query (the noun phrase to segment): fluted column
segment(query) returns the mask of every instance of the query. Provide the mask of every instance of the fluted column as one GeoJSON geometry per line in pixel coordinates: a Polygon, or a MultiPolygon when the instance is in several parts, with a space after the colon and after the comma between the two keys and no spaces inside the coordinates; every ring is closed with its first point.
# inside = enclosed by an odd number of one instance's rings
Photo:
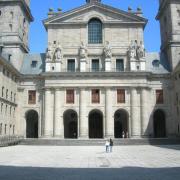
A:
{"type": "Polygon", "coordinates": [[[87,98],[86,95],[86,91],[83,87],[81,90],[80,88],[79,107],[79,137],[82,138],[88,138],[88,121],[86,109],[86,102],[87,98]]]}
{"type": "Polygon", "coordinates": [[[148,103],[147,100],[148,96],[147,91],[147,89],[143,88],[141,90],[141,135],[143,136],[147,136],[148,132],[147,134],[148,122],[149,116],[148,118],[147,103],[148,103]]]}
{"type": "Polygon", "coordinates": [[[113,138],[114,136],[114,122],[112,118],[112,100],[111,89],[109,88],[106,89],[105,104],[105,137],[109,138],[107,137],[109,137],[113,138]]]}
{"type": "Polygon", "coordinates": [[[141,133],[141,123],[140,112],[140,108],[138,103],[139,103],[138,97],[137,90],[136,88],[132,88],[131,91],[131,136],[134,137],[140,137],[141,133]]]}
{"type": "Polygon", "coordinates": [[[63,138],[64,133],[63,132],[64,127],[63,126],[62,110],[62,98],[63,98],[61,89],[56,89],[55,92],[55,114],[54,129],[54,133],[55,137],[59,137],[63,138]]]}
{"type": "Polygon", "coordinates": [[[54,112],[54,96],[50,89],[46,89],[45,92],[45,115],[44,130],[44,136],[47,137],[52,137],[53,135],[53,128],[54,112]]]}

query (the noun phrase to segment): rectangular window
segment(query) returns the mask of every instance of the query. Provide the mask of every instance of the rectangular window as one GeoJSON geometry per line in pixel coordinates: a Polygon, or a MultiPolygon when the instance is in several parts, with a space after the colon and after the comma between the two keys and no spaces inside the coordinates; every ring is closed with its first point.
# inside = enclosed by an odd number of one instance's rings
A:
{"type": "Polygon", "coordinates": [[[34,68],[36,68],[37,64],[37,61],[33,60],[31,63],[31,67],[34,68]]]}
{"type": "Polygon", "coordinates": [[[2,135],[2,122],[0,125],[0,135],[2,135]]]}
{"type": "Polygon", "coordinates": [[[124,60],[122,59],[116,59],[116,70],[117,72],[122,71],[124,71],[124,60]]]}
{"type": "Polygon", "coordinates": [[[32,90],[28,91],[28,104],[36,104],[36,91],[35,90],[32,90]]]}
{"type": "Polygon", "coordinates": [[[93,89],[92,92],[92,103],[100,103],[100,90],[98,89],[93,89]]]}
{"type": "Polygon", "coordinates": [[[163,104],[164,102],[163,94],[163,90],[156,90],[156,104],[163,104]]]}
{"type": "Polygon", "coordinates": [[[67,68],[68,72],[75,72],[75,59],[68,59],[67,64],[67,68]]]}
{"type": "Polygon", "coordinates": [[[117,103],[125,103],[125,90],[123,89],[118,89],[117,92],[117,103]]]}
{"type": "Polygon", "coordinates": [[[92,72],[98,72],[99,70],[99,59],[93,59],[92,62],[92,72]]]}
{"type": "Polygon", "coordinates": [[[72,90],[66,90],[66,103],[69,104],[74,104],[74,90],[70,89],[72,90]]]}

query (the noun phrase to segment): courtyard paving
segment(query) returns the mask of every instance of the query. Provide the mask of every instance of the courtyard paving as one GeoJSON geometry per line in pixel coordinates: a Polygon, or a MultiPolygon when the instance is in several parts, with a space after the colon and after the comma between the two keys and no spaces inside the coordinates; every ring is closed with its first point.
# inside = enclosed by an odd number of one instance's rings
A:
{"type": "Polygon", "coordinates": [[[120,146],[114,147],[112,153],[106,153],[104,147],[78,146],[19,146],[0,148],[0,180],[94,180],[98,179],[111,180],[117,180],[121,179],[126,180],[164,180],[180,180],[180,145],[172,146],[153,146],[145,145],[143,146],[120,146]]]}

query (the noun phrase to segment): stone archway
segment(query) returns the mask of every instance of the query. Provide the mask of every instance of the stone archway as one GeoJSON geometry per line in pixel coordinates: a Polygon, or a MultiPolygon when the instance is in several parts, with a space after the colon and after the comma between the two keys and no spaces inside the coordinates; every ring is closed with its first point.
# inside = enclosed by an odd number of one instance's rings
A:
{"type": "Polygon", "coordinates": [[[89,138],[103,138],[103,115],[101,111],[97,110],[92,110],[89,114],[89,138]]]}
{"type": "Polygon", "coordinates": [[[127,136],[128,132],[128,114],[125,110],[121,109],[119,110],[117,110],[114,115],[114,134],[115,138],[123,138],[123,134],[124,132],[124,137],[127,138],[128,134],[127,136]]]}
{"type": "Polygon", "coordinates": [[[64,122],[64,138],[75,139],[78,137],[78,116],[76,112],[77,111],[72,110],[68,110],[66,111],[65,111],[63,116],[64,122]]]}
{"type": "Polygon", "coordinates": [[[165,114],[163,110],[158,109],[158,110],[155,111],[153,116],[153,120],[154,136],[156,138],[165,138],[166,136],[166,121],[165,114]]]}
{"type": "Polygon", "coordinates": [[[30,111],[26,112],[26,138],[38,138],[38,115],[37,111],[33,110],[28,110],[30,111]]]}

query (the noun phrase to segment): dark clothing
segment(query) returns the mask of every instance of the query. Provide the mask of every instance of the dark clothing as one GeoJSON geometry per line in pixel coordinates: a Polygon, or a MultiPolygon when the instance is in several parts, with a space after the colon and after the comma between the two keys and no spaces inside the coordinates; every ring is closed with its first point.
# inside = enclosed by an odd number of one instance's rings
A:
{"type": "Polygon", "coordinates": [[[110,146],[113,146],[113,141],[114,140],[110,139],[110,146]]]}

